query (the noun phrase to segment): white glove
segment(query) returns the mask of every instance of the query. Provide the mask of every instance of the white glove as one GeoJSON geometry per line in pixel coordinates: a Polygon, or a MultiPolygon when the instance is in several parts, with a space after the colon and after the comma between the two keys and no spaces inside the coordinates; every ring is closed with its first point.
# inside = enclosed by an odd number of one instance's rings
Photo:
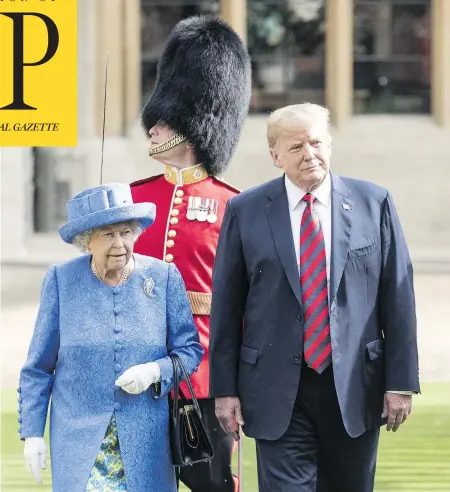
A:
{"type": "Polygon", "coordinates": [[[47,447],[43,437],[30,437],[29,438],[25,438],[24,455],[26,467],[31,473],[37,483],[42,484],[42,478],[41,474],[40,469],[44,470],[46,467],[47,447]]]}
{"type": "Polygon", "coordinates": [[[149,363],[143,364],[133,366],[125,371],[114,383],[119,386],[128,393],[133,394],[139,394],[147,390],[150,386],[150,385],[160,381],[160,368],[157,362],[153,362],[149,363]]]}

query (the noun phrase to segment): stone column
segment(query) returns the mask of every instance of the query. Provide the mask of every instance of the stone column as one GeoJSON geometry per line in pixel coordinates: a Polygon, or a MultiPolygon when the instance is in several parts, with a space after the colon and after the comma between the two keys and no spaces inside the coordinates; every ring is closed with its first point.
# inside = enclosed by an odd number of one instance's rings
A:
{"type": "Polygon", "coordinates": [[[433,0],[432,7],[432,74],[431,82],[432,84],[432,113],[437,123],[444,128],[450,129],[450,27],[450,1],[446,0],[433,0]]]}
{"type": "Polygon", "coordinates": [[[331,112],[333,126],[339,129],[343,127],[353,113],[353,0],[327,0],[326,9],[326,26],[325,57],[326,71],[325,75],[326,85],[326,103],[331,112]]]}
{"type": "Polygon", "coordinates": [[[126,134],[129,134],[132,128],[139,119],[141,108],[141,10],[141,4],[140,0],[126,0],[125,16],[124,23],[124,46],[125,58],[124,62],[125,76],[124,84],[125,98],[125,110],[124,121],[126,134]]]}
{"type": "Polygon", "coordinates": [[[238,34],[246,44],[247,38],[247,4],[246,0],[221,0],[221,15],[231,26],[238,34]]]}
{"type": "Polygon", "coordinates": [[[97,47],[95,67],[96,73],[95,129],[97,134],[101,135],[103,111],[106,53],[108,53],[107,111],[105,133],[109,136],[123,136],[125,129],[125,51],[124,47],[125,27],[125,0],[98,0],[91,8],[98,9],[97,34],[97,47]]]}

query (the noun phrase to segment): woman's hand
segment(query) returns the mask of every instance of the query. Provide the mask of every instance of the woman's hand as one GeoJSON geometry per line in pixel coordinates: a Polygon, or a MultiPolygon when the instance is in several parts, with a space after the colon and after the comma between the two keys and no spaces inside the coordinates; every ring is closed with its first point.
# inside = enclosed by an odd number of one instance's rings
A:
{"type": "Polygon", "coordinates": [[[139,394],[147,390],[150,386],[150,385],[160,381],[160,368],[157,362],[153,362],[149,363],[143,364],[133,366],[125,371],[116,381],[115,384],[119,386],[128,393],[133,394],[139,394]]]}
{"type": "Polygon", "coordinates": [[[42,484],[42,478],[41,474],[40,469],[46,469],[46,465],[47,447],[43,437],[31,437],[25,439],[24,456],[27,469],[30,471],[34,478],[37,483],[42,484]]]}

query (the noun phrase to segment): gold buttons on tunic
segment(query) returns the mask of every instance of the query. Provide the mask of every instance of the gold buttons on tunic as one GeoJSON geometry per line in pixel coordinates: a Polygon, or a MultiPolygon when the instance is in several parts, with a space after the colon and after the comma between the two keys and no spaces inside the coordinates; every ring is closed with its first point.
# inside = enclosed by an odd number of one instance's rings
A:
{"type": "Polygon", "coordinates": [[[173,255],[171,254],[167,254],[165,257],[165,261],[169,263],[173,261],[173,255]]]}
{"type": "Polygon", "coordinates": [[[176,192],[176,196],[179,197],[185,196],[184,195],[184,191],[182,189],[178,189],[176,192]]]}
{"type": "Polygon", "coordinates": [[[174,241],[170,239],[170,241],[169,239],[166,243],[166,245],[168,248],[172,248],[174,245],[174,241]]]}
{"type": "Polygon", "coordinates": [[[174,200],[174,204],[178,205],[182,203],[182,198],[176,197],[174,200]]]}
{"type": "Polygon", "coordinates": [[[174,217],[173,216],[170,220],[170,223],[174,225],[174,224],[178,224],[178,218],[174,217]]]}
{"type": "Polygon", "coordinates": [[[175,230],[169,230],[168,232],[168,236],[172,238],[176,236],[176,234],[177,234],[175,230]]]}
{"type": "Polygon", "coordinates": [[[177,216],[179,214],[179,210],[173,209],[174,210],[170,210],[172,211],[170,212],[172,216],[177,216]]]}

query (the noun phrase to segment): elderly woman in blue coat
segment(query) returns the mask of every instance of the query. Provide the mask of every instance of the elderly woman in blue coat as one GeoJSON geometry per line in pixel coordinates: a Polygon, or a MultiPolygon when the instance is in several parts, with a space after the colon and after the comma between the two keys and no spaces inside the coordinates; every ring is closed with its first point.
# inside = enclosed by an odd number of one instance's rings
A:
{"type": "Polygon", "coordinates": [[[172,389],[173,370],[169,355],[176,354],[181,357],[190,375],[197,369],[202,353],[183,281],[175,265],[133,253],[133,245],[139,233],[151,225],[155,217],[155,206],[150,203],[133,204],[129,185],[114,184],[96,187],[84,191],[68,202],[68,222],[59,231],[63,240],[86,249],[86,254],[61,265],[50,267],[43,284],[40,306],[27,360],[21,372],[19,392],[21,438],[25,440],[24,454],[27,466],[37,481],[41,482],[40,469],[45,467],[47,449],[43,437],[50,398],[50,441],[54,492],[114,491],[151,492],[171,492],[176,490],[176,480],[170,452],[168,393],[172,389]]]}

